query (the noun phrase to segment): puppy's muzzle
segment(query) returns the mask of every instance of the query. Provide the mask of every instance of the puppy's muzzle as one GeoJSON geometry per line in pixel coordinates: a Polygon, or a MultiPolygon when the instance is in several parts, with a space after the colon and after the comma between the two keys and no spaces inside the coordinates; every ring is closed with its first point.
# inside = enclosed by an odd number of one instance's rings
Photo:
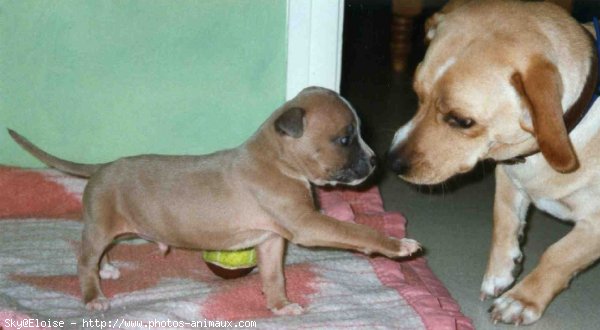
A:
{"type": "Polygon", "coordinates": [[[365,178],[371,174],[375,168],[377,163],[377,159],[376,156],[366,156],[360,160],[356,166],[355,172],[356,171],[358,176],[365,177],[365,178]]]}
{"type": "Polygon", "coordinates": [[[336,181],[342,183],[352,184],[356,184],[361,182],[367,178],[374,170],[376,166],[377,162],[376,156],[365,155],[353,163],[336,172],[332,178],[332,181],[336,181]]]}

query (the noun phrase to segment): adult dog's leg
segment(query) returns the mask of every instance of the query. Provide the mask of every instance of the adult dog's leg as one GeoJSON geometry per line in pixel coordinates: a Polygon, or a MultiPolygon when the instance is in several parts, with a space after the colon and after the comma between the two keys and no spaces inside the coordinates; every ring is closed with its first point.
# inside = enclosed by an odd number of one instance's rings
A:
{"type": "Polygon", "coordinates": [[[494,206],[494,217],[492,241],[491,249],[486,272],[481,287],[481,294],[480,299],[483,300],[488,297],[496,297],[513,283],[521,268],[522,255],[519,244],[519,236],[523,234],[523,228],[525,224],[525,219],[530,202],[529,198],[521,191],[517,189],[506,174],[501,166],[496,167],[496,188],[494,206]]]}
{"type": "Polygon", "coordinates": [[[530,274],[494,302],[492,313],[493,320],[507,323],[522,324],[530,324],[539,319],[548,305],[556,295],[568,286],[569,282],[574,275],[588,266],[600,257],[600,213],[592,220],[581,220],[577,222],[573,230],[563,238],[548,248],[542,256],[538,265],[530,274]]]}

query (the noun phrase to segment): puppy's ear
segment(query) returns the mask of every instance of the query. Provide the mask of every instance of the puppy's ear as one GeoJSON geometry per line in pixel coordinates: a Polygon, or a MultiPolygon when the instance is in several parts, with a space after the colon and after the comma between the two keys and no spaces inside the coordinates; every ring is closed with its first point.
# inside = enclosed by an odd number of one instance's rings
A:
{"type": "Polygon", "coordinates": [[[524,75],[516,71],[511,78],[511,82],[520,96],[525,107],[528,108],[528,112],[523,114],[521,121],[522,128],[534,134],[541,152],[552,168],[561,173],[572,172],[579,167],[578,159],[567,132],[563,118],[563,110],[561,102],[563,89],[560,75],[555,65],[540,55],[531,59],[529,66],[524,75]]]}
{"type": "Polygon", "coordinates": [[[304,125],[305,109],[298,107],[293,107],[288,109],[275,120],[275,128],[278,133],[283,135],[287,135],[296,138],[300,138],[303,134],[304,129],[304,125]]]}

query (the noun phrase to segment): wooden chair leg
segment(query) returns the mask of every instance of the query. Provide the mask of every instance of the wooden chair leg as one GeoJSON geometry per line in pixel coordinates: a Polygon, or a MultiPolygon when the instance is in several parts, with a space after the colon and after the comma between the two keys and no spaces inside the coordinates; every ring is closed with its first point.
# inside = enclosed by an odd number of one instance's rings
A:
{"type": "Polygon", "coordinates": [[[411,41],[414,28],[414,23],[415,17],[421,13],[423,6],[422,0],[393,0],[392,5],[392,9],[393,15],[391,27],[391,55],[393,70],[396,72],[402,72],[406,70],[407,63],[411,48],[411,41]]]}

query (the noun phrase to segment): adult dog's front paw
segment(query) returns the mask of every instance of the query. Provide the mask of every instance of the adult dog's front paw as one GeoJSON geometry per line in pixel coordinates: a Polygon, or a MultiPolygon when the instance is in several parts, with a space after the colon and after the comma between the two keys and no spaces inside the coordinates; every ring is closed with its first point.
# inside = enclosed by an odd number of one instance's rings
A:
{"type": "Polygon", "coordinates": [[[509,287],[511,286],[522,269],[522,254],[518,250],[514,257],[507,256],[501,260],[490,260],[490,264],[482,282],[480,298],[481,301],[491,297],[497,297],[509,287]]]}
{"type": "Polygon", "coordinates": [[[533,323],[539,319],[544,309],[523,297],[519,297],[519,295],[510,291],[495,300],[491,308],[490,307],[491,318],[494,323],[501,322],[510,324],[521,325],[521,324],[525,325],[533,323]]]}
{"type": "Polygon", "coordinates": [[[497,297],[509,287],[515,280],[513,276],[509,273],[498,276],[491,276],[485,275],[481,287],[480,300],[483,301],[488,298],[497,297]]]}

